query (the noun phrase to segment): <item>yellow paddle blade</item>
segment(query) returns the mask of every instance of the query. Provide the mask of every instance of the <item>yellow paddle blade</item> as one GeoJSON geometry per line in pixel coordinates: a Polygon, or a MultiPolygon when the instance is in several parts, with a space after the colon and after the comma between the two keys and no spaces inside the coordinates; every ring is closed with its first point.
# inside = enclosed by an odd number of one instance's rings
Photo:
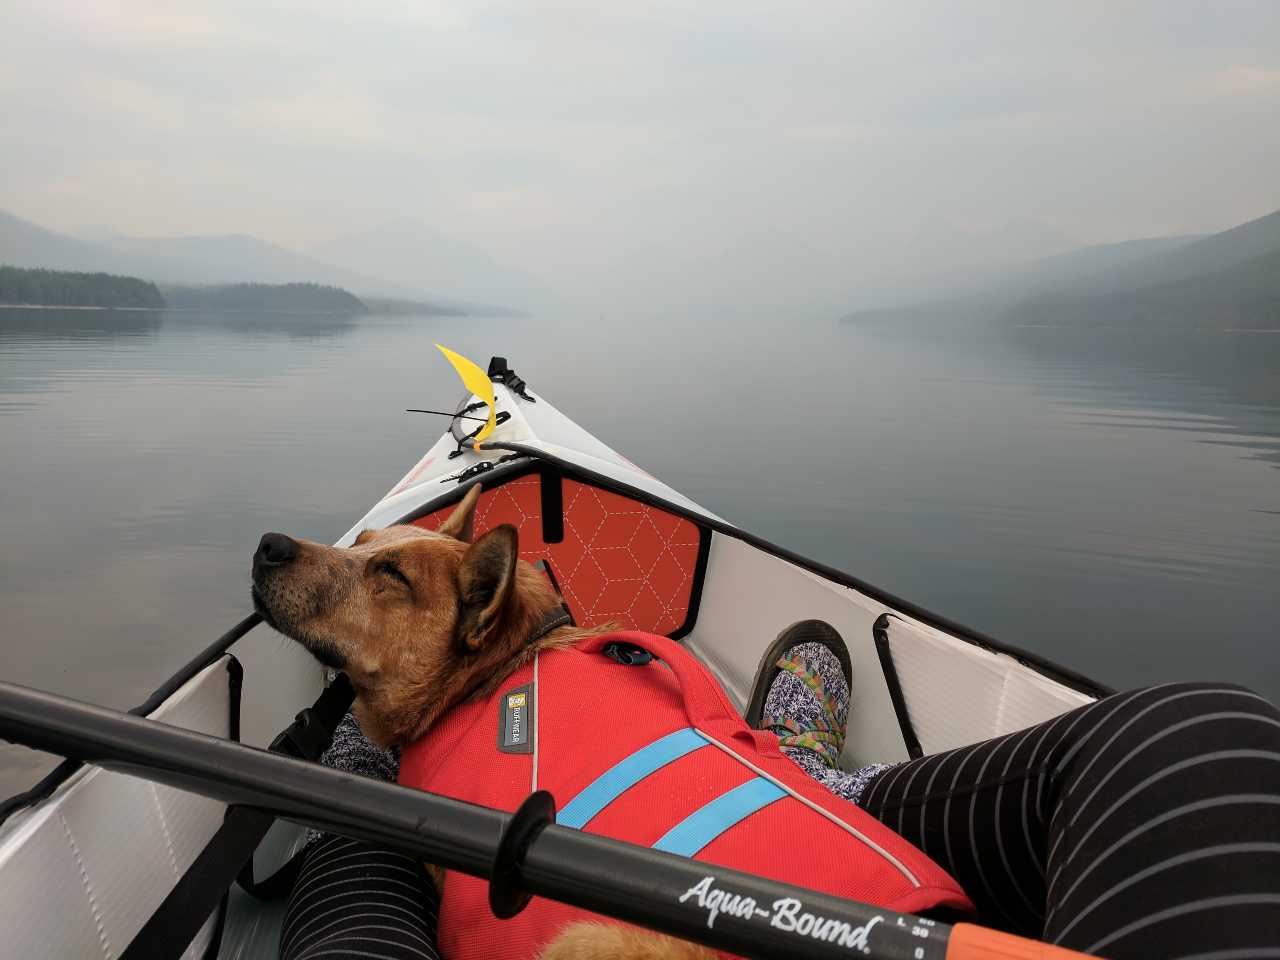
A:
{"type": "Polygon", "coordinates": [[[480,443],[492,433],[496,425],[496,400],[492,384],[487,375],[479,366],[469,359],[437,343],[437,347],[456,370],[465,387],[488,405],[488,420],[473,439],[473,448],[478,451],[480,447],[480,443]]]}

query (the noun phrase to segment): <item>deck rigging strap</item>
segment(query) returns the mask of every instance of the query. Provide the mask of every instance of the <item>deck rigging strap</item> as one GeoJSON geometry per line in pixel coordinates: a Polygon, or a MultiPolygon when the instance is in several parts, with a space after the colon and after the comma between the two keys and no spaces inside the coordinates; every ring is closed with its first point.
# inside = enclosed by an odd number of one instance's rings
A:
{"type": "MultiPolygon", "coordinates": [[[[234,881],[258,899],[277,899],[288,894],[302,866],[304,851],[298,851],[272,875],[257,882],[253,876],[253,854],[275,819],[273,815],[252,807],[230,805],[222,825],[124,951],[122,960],[181,956],[234,881]]],[[[337,726],[354,700],[354,690],[345,674],[339,673],[312,706],[298,713],[293,722],[275,738],[268,750],[301,759],[317,761],[331,743],[337,726]]]]}
{"type": "Polygon", "coordinates": [[[482,474],[490,472],[498,466],[526,456],[522,453],[511,453],[494,460],[482,460],[468,467],[456,474],[444,478],[439,482],[444,483],[455,481],[460,484],[482,474]]]}

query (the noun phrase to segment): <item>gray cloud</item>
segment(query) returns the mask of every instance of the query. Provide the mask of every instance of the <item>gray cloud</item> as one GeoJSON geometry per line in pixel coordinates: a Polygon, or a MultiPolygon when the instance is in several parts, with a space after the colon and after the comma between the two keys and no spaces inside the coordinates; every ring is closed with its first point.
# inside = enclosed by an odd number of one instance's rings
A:
{"type": "Polygon", "coordinates": [[[333,2],[191,4],[11,0],[0,19],[0,207],[64,231],[102,224],[130,233],[250,232],[299,249],[408,215],[544,279],[577,302],[594,307],[833,310],[848,303],[862,284],[914,267],[902,258],[915,233],[941,221],[978,234],[1033,220],[1082,242],[1221,228],[1280,207],[1280,6],[1273,2],[900,4],[833,2],[768,4],[746,0],[617,5],[582,2],[341,4],[333,2]]]}

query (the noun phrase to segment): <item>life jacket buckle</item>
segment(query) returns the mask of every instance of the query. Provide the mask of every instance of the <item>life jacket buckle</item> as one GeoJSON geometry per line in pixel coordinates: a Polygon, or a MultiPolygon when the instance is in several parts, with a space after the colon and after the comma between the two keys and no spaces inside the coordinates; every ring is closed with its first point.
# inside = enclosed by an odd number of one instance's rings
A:
{"type": "Polygon", "coordinates": [[[604,646],[602,652],[619,664],[631,666],[649,664],[654,658],[651,653],[634,644],[622,642],[612,642],[604,646]]]}

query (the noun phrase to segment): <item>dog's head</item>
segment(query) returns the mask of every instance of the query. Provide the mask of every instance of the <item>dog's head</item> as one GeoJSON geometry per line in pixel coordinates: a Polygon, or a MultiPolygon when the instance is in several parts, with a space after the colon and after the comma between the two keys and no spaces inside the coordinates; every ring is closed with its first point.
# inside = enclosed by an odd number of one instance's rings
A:
{"type": "Polygon", "coordinates": [[[363,531],[349,548],[332,547],[275,533],[264,534],[253,557],[252,594],[255,608],[273,628],[301,643],[324,664],[347,672],[357,692],[356,711],[366,734],[380,743],[403,742],[421,734],[442,712],[518,665],[532,630],[559,601],[544,577],[518,557],[516,528],[503,524],[472,541],[472,519],[480,488],[473,487],[438,532],[407,525],[363,531]]]}

